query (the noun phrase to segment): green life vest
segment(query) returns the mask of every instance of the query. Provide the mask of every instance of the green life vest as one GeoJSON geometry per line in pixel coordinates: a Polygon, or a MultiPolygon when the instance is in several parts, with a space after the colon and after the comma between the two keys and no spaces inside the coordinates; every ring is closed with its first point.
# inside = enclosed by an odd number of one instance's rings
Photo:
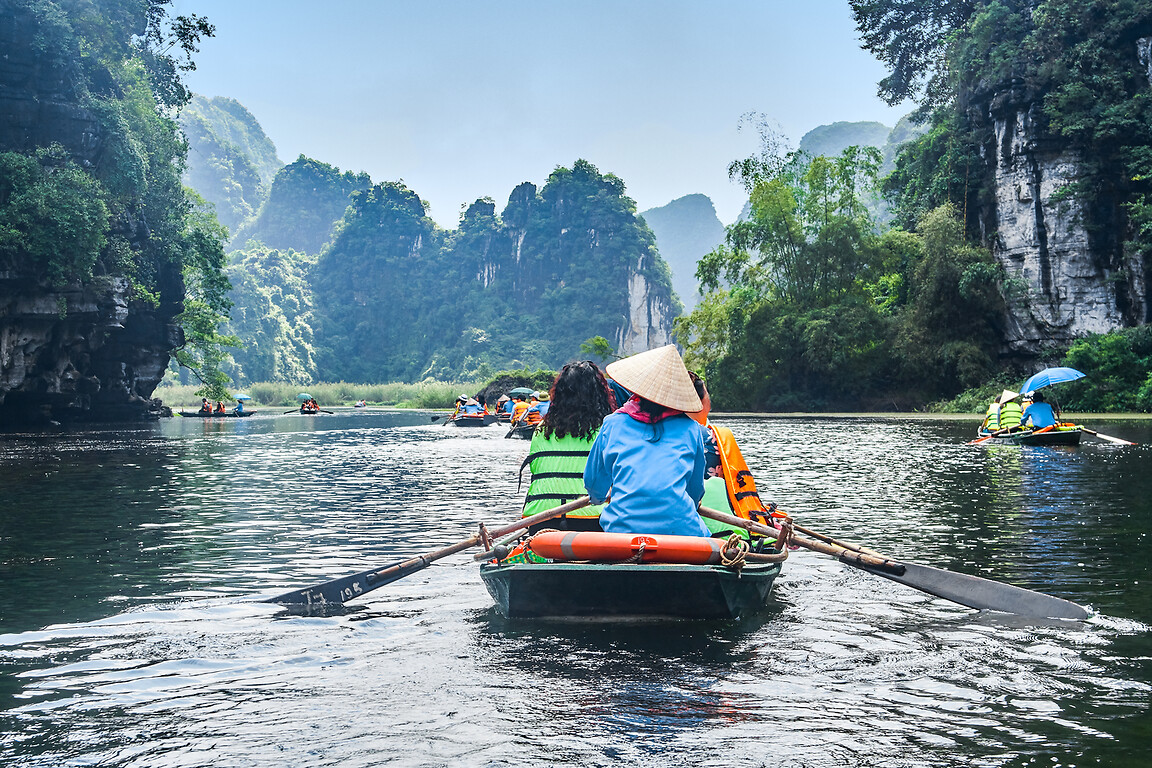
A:
{"type": "Polygon", "coordinates": [[[993,401],[988,407],[984,424],[985,429],[989,431],[995,431],[999,429],[1000,415],[1000,406],[998,401],[993,401]]]}
{"type": "MultiPolygon", "coordinates": [[[[525,466],[529,467],[532,475],[523,509],[523,517],[527,517],[546,511],[587,494],[584,484],[583,474],[595,433],[588,440],[570,436],[559,438],[555,434],[545,437],[539,429],[532,438],[529,454],[521,466],[521,473],[525,466]]],[[[601,515],[602,506],[589,506],[569,513],[569,517],[595,518],[601,515]]]]}
{"type": "Polygon", "coordinates": [[[1010,401],[1001,407],[999,425],[1001,429],[1012,428],[1020,426],[1022,414],[1022,410],[1020,404],[1014,401],[1010,401]]]}

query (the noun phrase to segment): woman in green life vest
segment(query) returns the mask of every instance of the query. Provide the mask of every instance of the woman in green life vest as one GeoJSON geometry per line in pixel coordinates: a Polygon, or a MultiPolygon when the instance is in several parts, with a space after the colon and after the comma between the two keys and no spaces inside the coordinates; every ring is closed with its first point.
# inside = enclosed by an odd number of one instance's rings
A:
{"type": "Polygon", "coordinates": [[[999,426],[1000,430],[1017,430],[1021,427],[1022,409],[1018,400],[1014,398],[1001,403],[999,419],[999,426]]]}
{"type": "MultiPolygon", "coordinates": [[[[529,467],[532,476],[523,508],[523,516],[527,517],[556,507],[585,495],[583,476],[588,454],[605,416],[611,412],[606,381],[596,364],[590,361],[565,364],[550,388],[550,407],[533,436],[528,456],[520,467],[529,467]]],[[[566,530],[599,531],[600,506],[589,506],[533,527],[566,530]]]]}

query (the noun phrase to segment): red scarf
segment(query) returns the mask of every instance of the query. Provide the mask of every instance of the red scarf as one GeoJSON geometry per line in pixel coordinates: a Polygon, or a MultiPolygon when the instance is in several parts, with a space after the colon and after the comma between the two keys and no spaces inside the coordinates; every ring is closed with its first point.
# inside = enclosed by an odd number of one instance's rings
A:
{"type": "Polygon", "coordinates": [[[656,423],[672,416],[682,414],[683,412],[675,409],[665,408],[661,413],[654,416],[640,409],[640,397],[634,394],[617,412],[621,412],[640,422],[650,424],[656,423]]]}

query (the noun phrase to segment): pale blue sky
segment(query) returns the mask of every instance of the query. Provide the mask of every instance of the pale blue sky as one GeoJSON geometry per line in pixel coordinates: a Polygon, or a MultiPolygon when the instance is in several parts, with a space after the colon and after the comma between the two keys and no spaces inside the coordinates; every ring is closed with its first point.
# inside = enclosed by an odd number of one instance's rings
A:
{"type": "Polygon", "coordinates": [[[706,2],[602,0],[563,3],[540,0],[445,1],[337,0],[174,0],[174,12],[206,15],[217,27],[216,37],[205,42],[187,81],[198,94],[235,97],[255,115],[287,163],[304,154],[347,170],[367,171],[376,182],[401,179],[430,205],[430,213],[442,226],[455,227],[462,205],[490,195],[501,210],[514,186],[525,180],[542,185],[553,168],[583,158],[623,179],[639,210],[660,206],[686,194],[703,193],[711,197],[724,224],[736,219],[745,198],[742,189],[726,177],[727,164],[756,150],[755,133],[737,130],[742,113],[769,114],[795,146],[805,132],[826,122],[876,120],[892,126],[911,106],[890,108],[874,95],[884,69],[859,47],[847,0],[710,0],[706,2]]]}

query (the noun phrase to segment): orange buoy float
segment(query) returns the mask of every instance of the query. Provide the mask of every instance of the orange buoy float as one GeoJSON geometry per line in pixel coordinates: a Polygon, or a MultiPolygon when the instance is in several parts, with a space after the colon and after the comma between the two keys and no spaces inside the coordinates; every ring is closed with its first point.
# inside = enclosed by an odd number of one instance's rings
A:
{"type": "Polygon", "coordinates": [[[698,564],[720,564],[725,540],[693,536],[592,532],[542,531],[531,538],[530,549],[537,555],[554,560],[621,561],[639,557],[639,562],[698,564]]]}

